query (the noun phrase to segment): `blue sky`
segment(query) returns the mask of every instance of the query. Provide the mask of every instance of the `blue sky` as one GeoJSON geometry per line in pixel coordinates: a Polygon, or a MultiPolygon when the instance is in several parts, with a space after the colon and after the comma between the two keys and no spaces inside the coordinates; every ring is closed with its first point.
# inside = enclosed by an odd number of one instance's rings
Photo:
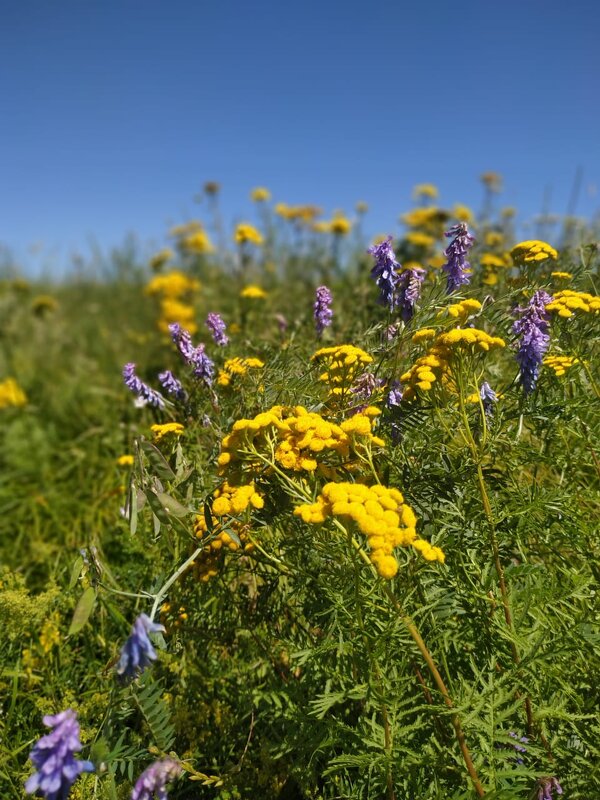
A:
{"type": "Polygon", "coordinates": [[[225,217],[253,218],[248,192],[255,185],[269,186],[277,200],[351,210],[359,198],[370,203],[368,226],[373,232],[394,231],[399,213],[409,208],[412,185],[432,181],[440,187],[442,204],[460,201],[478,207],[481,201],[480,173],[491,169],[504,174],[503,204],[516,206],[525,218],[539,212],[546,187],[551,191],[550,211],[564,213],[577,167],[584,169],[577,213],[590,215],[600,207],[600,106],[598,102],[600,6],[595,2],[541,0],[449,3],[432,0],[427,3],[334,1],[274,2],[115,0],[26,0],[3,5],[0,38],[0,178],[0,238],[28,267],[63,266],[75,249],[87,255],[91,236],[104,248],[119,244],[128,231],[135,231],[148,246],[163,244],[167,225],[203,214],[192,199],[206,179],[220,181],[225,217]],[[43,251],[31,255],[35,242],[43,251]]]}

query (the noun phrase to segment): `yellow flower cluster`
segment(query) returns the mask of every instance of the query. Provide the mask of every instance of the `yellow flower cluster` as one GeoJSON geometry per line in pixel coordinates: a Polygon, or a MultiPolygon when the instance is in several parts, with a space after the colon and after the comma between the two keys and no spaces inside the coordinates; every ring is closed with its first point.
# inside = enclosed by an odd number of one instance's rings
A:
{"type": "Polygon", "coordinates": [[[151,427],[155,441],[158,442],[168,435],[181,436],[184,431],[184,427],[181,423],[173,422],[162,424],[153,424],[151,427]]]}
{"type": "Polygon", "coordinates": [[[12,407],[19,407],[24,406],[27,402],[26,395],[16,381],[12,378],[8,378],[0,382],[0,409],[12,407]]]}
{"type": "Polygon", "coordinates": [[[42,317],[47,313],[56,311],[58,307],[58,303],[55,298],[49,295],[38,295],[32,300],[31,309],[34,315],[42,317]]]}
{"type": "Polygon", "coordinates": [[[173,226],[169,231],[169,235],[175,238],[180,238],[199,231],[203,230],[203,226],[201,222],[197,220],[190,220],[189,222],[173,226]]]}
{"type": "Polygon", "coordinates": [[[482,304],[478,301],[474,299],[467,298],[468,299],[455,303],[449,305],[438,314],[441,315],[445,313],[454,318],[457,319],[460,324],[464,324],[469,317],[482,308],[482,304]]]}
{"type": "Polygon", "coordinates": [[[318,207],[313,205],[307,205],[289,206],[284,203],[278,203],[275,207],[275,213],[288,221],[306,224],[312,223],[323,211],[318,207]]]}
{"type": "Polygon", "coordinates": [[[133,466],[134,462],[134,456],[131,454],[125,454],[118,457],[116,461],[117,466],[122,467],[129,467],[133,466]]]}
{"type": "Polygon", "coordinates": [[[192,255],[201,255],[213,252],[214,248],[210,239],[205,230],[202,229],[191,233],[181,238],[178,243],[181,250],[185,253],[192,255]]]}
{"type": "Polygon", "coordinates": [[[180,271],[175,270],[170,272],[154,276],[145,288],[145,294],[160,297],[160,317],[158,321],[159,330],[164,333],[168,333],[168,325],[177,322],[193,334],[197,331],[198,327],[195,321],[195,312],[193,306],[184,301],[185,296],[200,289],[200,284],[197,280],[192,278],[180,271]]]}
{"type": "Polygon", "coordinates": [[[519,243],[514,246],[510,252],[513,259],[516,263],[522,263],[526,264],[540,262],[549,258],[556,261],[559,253],[549,244],[545,242],[537,240],[528,240],[519,243]]]}
{"type": "Polygon", "coordinates": [[[424,183],[415,185],[413,189],[413,198],[418,199],[422,197],[433,199],[437,198],[439,193],[437,188],[435,185],[428,183],[424,183]]]}
{"type": "Polygon", "coordinates": [[[172,627],[179,628],[188,620],[188,614],[184,606],[180,606],[177,608],[173,607],[171,603],[165,601],[160,608],[160,621],[166,628],[168,634],[172,627]]]}
{"type": "Polygon", "coordinates": [[[552,369],[557,377],[560,377],[564,375],[568,369],[579,362],[578,358],[571,356],[548,356],[543,359],[543,365],[552,369]]]}
{"type": "Polygon", "coordinates": [[[416,247],[425,248],[429,248],[434,244],[435,240],[433,237],[425,233],[418,231],[409,231],[405,236],[406,241],[416,247]]]}
{"type": "Polygon", "coordinates": [[[504,235],[501,231],[490,230],[485,233],[484,238],[484,244],[489,247],[501,247],[504,241],[504,235]]]}
{"type": "Polygon", "coordinates": [[[342,482],[325,484],[315,503],[299,505],[293,512],[307,524],[320,524],[330,517],[348,518],[354,521],[359,529],[368,538],[371,560],[382,578],[392,579],[398,573],[398,563],[393,554],[394,548],[402,546],[414,546],[427,560],[443,562],[445,557],[442,550],[417,537],[416,530],[416,518],[411,508],[405,504],[403,496],[397,489],[376,485],[371,487],[360,484],[342,482]]]}
{"type": "Polygon", "coordinates": [[[317,221],[312,224],[312,230],[318,233],[328,234],[330,233],[337,236],[342,236],[346,235],[351,231],[352,223],[348,219],[341,215],[338,215],[333,217],[331,221],[317,221]]]}
{"type": "Polygon", "coordinates": [[[359,372],[363,372],[365,367],[373,361],[372,357],[361,349],[352,345],[336,345],[322,348],[313,354],[310,360],[322,362],[326,367],[326,371],[319,376],[319,380],[326,383],[329,387],[329,396],[343,395],[351,386],[359,372]]]}
{"type": "Polygon", "coordinates": [[[600,313],[600,296],[594,295],[587,293],[565,289],[555,293],[551,302],[546,305],[546,311],[556,311],[559,316],[567,318],[572,316],[575,311],[581,311],[585,313],[600,313]]]}
{"type": "Polygon", "coordinates": [[[498,281],[498,271],[509,266],[504,258],[492,253],[484,253],[481,257],[480,262],[483,272],[482,280],[485,285],[496,285],[498,281]]]}
{"type": "Polygon", "coordinates": [[[551,273],[551,277],[559,280],[570,281],[573,277],[572,273],[561,271],[555,271],[551,273]]]}
{"type": "Polygon", "coordinates": [[[260,460],[255,464],[252,456],[245,452],[251,447],[266,454],[274,452],[275,461],[285,469],[313,472],[318,469],[324,474],[331,475],[331,466],[323,463],[331,454],[335,454],[339,463],[348,465],[349,460],[358,452],[372,446],[381,447],[385,445],[383,440],[373,435],[372,418],[380,414],[379,409],[369,407],[339,424],[326,420],[320,415],[301,406],[290,408],[275,406],[269,410],[259,414],[252,419],[242,419],[235,422],[231,433],[224,437],[218,463],[222,471],[239,469],[244,461],[250,469],[262,467],[260,460]]]}
{"type": "Polygon", "coordinates": [[[150,258],[149,263],[152,270],[156,272],[160,271],[166,263],[174,258],[174,252],[169,248],[164,248],[156,253],[150,258]]]}
{"type": "Polygon", "coordinates": [[[257,202],[268,202],[271,198],[271,193],[267,188],[263,187],[255,187],[251,192],[251,197],[252,201],[257,202]]]}
{"type": "MultiPolygon", "coordinates": [[[[457,327],[447,332],[438,334],[424,356],[417,359],[411,368],[400,377],[400,381],[407,385],[403,393],[403,400],[411,400],[415,398],[417,389],[428,392],[436,381],[446,388],[450,383],[451,377],[451,362],[456,350],[471,352],[479,350],[486,352],[495,347],[505,347],[505,341],[499,337],[493,337],[481,330],[473,328],[462,329],[457,327]]],[[[412,340],[417,343],[431,339],[435,336],[435,331],[431,329],[422,329],[413,335],[412,340]]]]}
{"type": "Polygon", "coordinates": [[[249,242],[259,246],[264,242],[262,234],[252,225],[248,223],[239,223],[236,228],[234,236],[234,241],[239,244],[243,244],[249,242]]]}
{"type": "Polygon", "coordinates": [[[145,294],[152,296],[157,296],[170,299],[179,299],[185,294],[199,290],[200,286],[199,282],[182,272],[177,270],[172,271],[161,275],[157,275],[152,278],[145,288],[145,294]]]}
{"type": "Polygon", "coordinates": [[[252,357],[246,358],[235,357],[231,359],[226,360],[222,368],[219,372],[217,380],[218,385],[225,387],[230,385],[235,376],[243,376],[247,373],[248,369],[259,369],[264,367],[264,362],[257,358],[252,357]]]}
{"type": "Polygon", "coordinates": [[[251,285],[244,287],[240,293],[240,297],[246,299],[264,299],[267,297],[267,293],[260,287],[255,285],[251,285]]]}
{"type": "Polygon", "coordinates": [[[474,222],[474,213],[467,205],[456,203],[452,210],[452,217],[460,221],[465,222],[471,224],[474,222]]]}

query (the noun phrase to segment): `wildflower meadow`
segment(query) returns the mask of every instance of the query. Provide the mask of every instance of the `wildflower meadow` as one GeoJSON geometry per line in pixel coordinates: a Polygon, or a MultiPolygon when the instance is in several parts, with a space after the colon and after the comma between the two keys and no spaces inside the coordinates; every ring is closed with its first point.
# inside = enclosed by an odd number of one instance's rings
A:
{"type": "Polygon", "coordinates": [[[515,209],[498,206],[499,175],[482,175],[482,210],[442,205],[434,184],[419,184],[395,231],[368,238],[368,205],[326,215],[318,206],[281,203],[264,186],[252,189],[253,217],[227,228],[219,211],[219,184],[210,181],[203,188],[202,219],[185,220],[164,233],[164,245],[148,258],[132,247],[54,278],[29,279],[8,262],[0,273],[0,798],[68,800],[468,800],[592,800],[600,796],[598,580],[600,576],[600,263],[598,222],[565,218],[522,241],[515,209]]]}

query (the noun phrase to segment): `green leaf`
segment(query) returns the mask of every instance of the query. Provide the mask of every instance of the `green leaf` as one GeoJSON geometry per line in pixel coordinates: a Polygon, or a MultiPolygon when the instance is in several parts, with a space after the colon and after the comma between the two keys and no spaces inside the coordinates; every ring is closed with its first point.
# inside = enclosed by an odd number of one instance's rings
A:
{"type": "Polygon", "coordinates": [[[169,523],[169,516],[159,498],[159,495],[154,488],[148,488],[145,492],[146,497],[154,515],[161,522],[167,524],[169,523]]]}
{"type": "Polygon", "coordinates": [[[203,509],[204,517],[208,535],[212,535],[214,528],[212,514],[212,506],[208,499],[204,503],[203,509]]]}
{"type": "Polygon", "coordinates": [[[186,516],[191,513],[191,510],[183,505],[177,500],[167,493],[163,492],[158,492],[156,496],[162,505],[165,512],[178,517],[186,516]]]}
{"type": "Polygon", "coordinates": [[[74,588],[80,576],[84,563],[83,556],[78,556],[75,561],[72,568],[69,583],[69,590],[74,588]]]}
{"type": "Polygon", "coordinates": [[[80,598],[74,611],[71,623],[68,632],[68,636],[78,633],[84,626],[88,620],[93,610],[96,598],[96,592],[94,588],[90,586],[83,593],[80,598]]]}
{"type": "Polygon", "coordinates": [[[166,480],[173,480],[176,476],[168,463],[156,446],[142,438],[140,441],[140,445],[155,473],[160,478],[166,480]]]}

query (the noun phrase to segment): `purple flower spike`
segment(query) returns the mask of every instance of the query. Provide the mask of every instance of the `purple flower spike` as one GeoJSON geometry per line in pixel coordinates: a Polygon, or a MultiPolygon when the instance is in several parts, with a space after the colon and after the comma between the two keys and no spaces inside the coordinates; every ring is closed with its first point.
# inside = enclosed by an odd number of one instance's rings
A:
{"type": "Polygon", "coordinates": [[[541,777],[538,782],[539,788],[537,798],[537,800],[554,800],[554,792],[555,790],[557,795],[562,795],[563,791],[556,777],[541,777]]]}
{"type": "Polygon", "coordinates": [[[425,276],[425,270],[418,268],[404,270],[400,275],[397,288],[398,299],[398,303],[402,320],[406,323],[410,321],[414,314],[416,304],[420,297],[423,283],[425,276]]]}
{"type": "Polygon", "coordinates": [[[553,298],[543,290],[539,290],[532,297],[526,307],[517,309],[521,316],[513,325],[513,332],[520,337],[516,356],[520,369],[520,381],[527,396],[532,393],[535,388],[539,374],[540,367],[550,342],[549,327],[549,319],[545,307],[553,298]]]}
{"type": "Polygon", "coordinates": [[[171,371],[167,370],[158,374],[159,381],[167,393],[175,396],[177,400],[186,401],[187,395],[180,381],[175,377],[171,371]]]}
{"type": "Polygon", "coordinates": [[[461,286],[470,283],[470,276],[466,271],[471,267],[466,257],[474,241],[474,237],[470,234],[466,223],[462,222],[455,225],[449,230],[444,233],[446,237],[455,237],[454,239],[445,251],[448,260],[442,268],[447,276],[447,293],[449,294],[453,292],[461,286]]]}
{"type": "Polygon", "coordinates": [[[316,298],[313,307],[313,311],[317,335],[320,338],[325,328],[331,325],[333,316],[333,312],[331,308],[331,304],[333,300],[331,292],[327,286],[321,286],[316,289],[316,298]]]}
{"type": "Polygon", "coordinates": [[[26,782],[25,790],[27,794],[37,794],[49,800],[67,800],[72,784],[82,772],[93,772],[95,768],[91,761],[78,761],[73,754],[83,749],[80,740],[80,731],[76,713],[70,708],[56,715],[48,715],[43,717],[44,724],[53,729],[52,732],[40,738],[29,755],[37,770],[26,782]]]}
{"type": "Polygon", "coordinates": [[[207,386],[212,386],[214,375],[214,364],[210,358],[206,355],[204,343],[194,348],[189,332],[181,327],[178,323],[172,323],[169,327],[173,341],[176,345],[180,353],[188,365],[192,366],[194,376],[204,381],[207,386]]]}
{"type": "Polygon", "coordinates": [[[144,671],[157,657],[156,653],[148,635],[150,633],[165,632],[164,626],[154,622],[143,612],[138,617],[133,625],[131,634],[123,646],[116,669],[117,674],[123,682],[131,681],[144,671]]]}
{"type": "MultiPolygon", "coordinates": [[[[483,406],[484,412],[487,417],[492,417],[494,406],[497,401],[497,395],[487,382],[481,384],[479,395],[483,406]]],[[[510,733],[509,735],[514,738],[517,734],[510,733]]]]}
{"type": "Polygon", "coordinates": [[[389,391],[386,400],[386,407],[389,409],[393,409],[399,407],[402,401],[403,393],[401,385],[399,381],[393,380],[389,387],[389,391]]]}
{"type": "Polygon", "coordinates": [[[229,338],[226,334],[226,325],[221,316],[217,313],[212,312],[208,314],[206,321],[206,325],[209,330],[214,341],[218,346],[225,347],[229,342],[229,338]]]}
{"type": "Polygon", "coordinates": [[[388,236],[385,241],[371,247],[366,251],[373,256],[375,260],[375,264],[371,271],[371,276],[375,281],[380,290],[380,295],[378,302],[389,307],[392,312],[398,303],[398,299],[396,295],[398,284],[400,279],[397,271],[402,267],[397,260],[393,249],[391,245],[392,237],[388,236]]]}
{"type": "Polygon", "coordinates": [[[166,785],[175,779],[182,773],[182,768],[179,763],[174,760],[169,758],[165,758],[154,763],[143,772],[138,779],[131,793],[131,800],[168,800],[166,785]]]}
{"type": "Polygon", "coordinates": [[[164,398],[157,392],[141,381],[135,373],[135,363],[126,363],[122,372],[125,385],[141,399],[145,404],[160,408],[164,408],[165,404],[164,398]]]}

